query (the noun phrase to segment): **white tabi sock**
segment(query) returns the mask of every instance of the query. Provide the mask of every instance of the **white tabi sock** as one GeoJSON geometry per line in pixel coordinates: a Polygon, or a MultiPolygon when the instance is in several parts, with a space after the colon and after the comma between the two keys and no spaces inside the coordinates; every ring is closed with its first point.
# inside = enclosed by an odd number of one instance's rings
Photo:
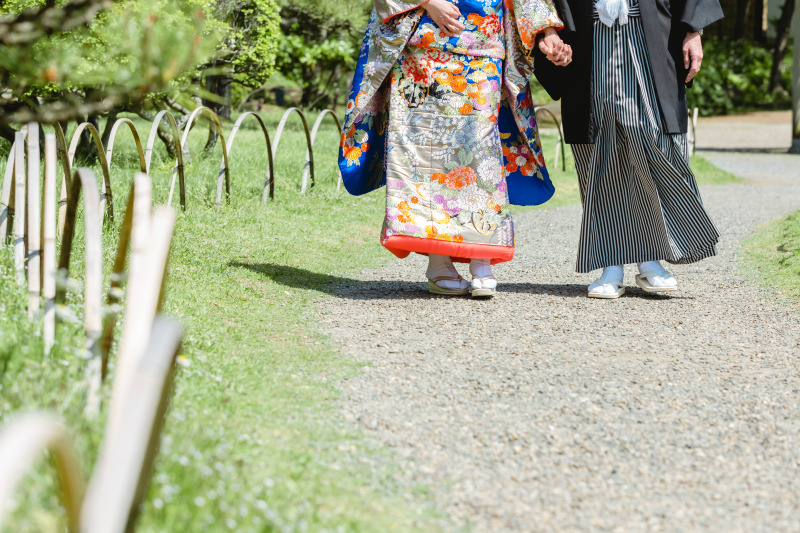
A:
{"type": "MultiPolygon", "coordinates": [[[[426,277],[430,280],[442,276],[458,278],[459,274],[454,265],[450,257],[441,255],[429,254],[429,260],[428,267],[426,271],[426,277]]],[[[439,287],[446,289],[462,289],[468,286],[467,281],[462,279],[457,281],[453,280],[442,280],[435,282],[439,287]]]]}
{"type": "Polygon", "coordinates": [[[478,279],[488,276],[492,276],[491,259],[471,259],[469,270],[473,277],[472,283],[472,287],[477,289],[484,288],[491,289],[496,288],[497,284],[496,280],[492,279],[478,279]]]}
{"type": "Polygon", "coordinates": [[[648,261],[646,262],[638,263],[638,267],[640,275],[644,276],[651,285],[655,287],[676,287],[678,283],[676,279],[668,272],[663,267],[659,261],[648,261]]]}
{"type": "Polygon", "coordinates": [[[587,287],[590,293],[601,294],[614,294],[618,289],[623,281],[624,271],[622,265],[615,265],[604,268],[601,277],[587,287]],[[617,281],[620,285],[616,285],[617,281]]]}

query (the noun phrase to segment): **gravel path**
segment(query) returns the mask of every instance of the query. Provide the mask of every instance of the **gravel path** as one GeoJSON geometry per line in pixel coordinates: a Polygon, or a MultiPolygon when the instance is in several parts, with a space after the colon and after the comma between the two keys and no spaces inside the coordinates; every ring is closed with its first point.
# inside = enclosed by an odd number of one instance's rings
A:
{"type": "MultiPolygon", "coordinates": [[[[344,414],[380,443],[391,448],[408,480],[429,485],[438,507],[458,522],[485,531],[669,530],[800,531],[800,325],[797,315],[777,304],[741,277],[736,260],[737,244],[759,224],[800,207],[800,182],[762,181],[758,184],[704,188],[704,200],[723,234],[718,257],[693,265],[670,267],[683,287],[677,297],[651,296],[633,287],[618,301],[589,300],[584,293],[590,277],[573,273],[580,212],[578,207],[533,211],[517,216],[517,254],[513,262],[495,268],[502,292],[489,302],[429,296],[424,283],[425,258],[415,256],[341,282],[335,288],[338,297],[323,303],[322,315],[329,333],[349,354],[371,363],[361,375],[345,384],[344,414]]],[[[625,276],[631,287],[632,269],[625,276]]]]}

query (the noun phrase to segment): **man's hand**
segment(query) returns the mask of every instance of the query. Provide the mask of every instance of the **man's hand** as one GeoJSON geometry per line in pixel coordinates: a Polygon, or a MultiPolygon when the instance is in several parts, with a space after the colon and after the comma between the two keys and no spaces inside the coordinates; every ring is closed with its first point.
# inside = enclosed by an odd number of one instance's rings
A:
{"type": "Polygon", "coordinates": [[[572,60],[572,51],[571,47],[563,42],[555,29],[551,28],[544,29],[544,36],[539,42],[539,48],[546,56],[550,61],[559,66],[567,66],[572,60]]]}
{"type": "Polygon", "coordinates": [[[703,57],[701,37],[698,32],[688,33],[683,42],[683,49],[684,67],[689,70],[684,83],[689,83],[696,75],[700,69],[703,57]]]}
{"type": "Polygon", "coordinates": [[[453,37],[459,35],[466,27],[458,20],[461,13],[456,5],[446,0],[428,0],[423,6],[432,20],[436,23],[443,33],[449,37],[453,37]]]}

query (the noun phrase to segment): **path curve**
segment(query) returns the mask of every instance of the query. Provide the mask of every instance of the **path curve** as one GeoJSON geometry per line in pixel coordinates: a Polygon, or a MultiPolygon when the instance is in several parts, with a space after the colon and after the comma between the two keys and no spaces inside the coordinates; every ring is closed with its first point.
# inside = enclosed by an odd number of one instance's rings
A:
{"type": "MultiPolygon", "coordinates": [[[[683,287],[677,297],[651,296],[633,287],[619,302],[586,299],[587,276],[574,273],[580,207],[535,210],[516,216],[517,252],[513,262],[496,267],[501,293],[485,302],[429,296],[423,283],[425,259],[417,255],[336,285],[336,297],[321,304],[326,331],[354,358],[370,363],[359,376],[345,383],[344,415],[378,443],[391,448],[409,482],[428,484],[439,507],[457,522],[470,524],[476,531],[655,530],[800,530],[800,323],[797,316],[744,279],[737,258],[738,245],[756,226],[800,207],[800,180],[703,188],[703,199],[723,234],[719,256],[697,264],[671,267],[683,287]]],[[[632,288],[633,269],[626,267],[626,283],[632,288]]]]}

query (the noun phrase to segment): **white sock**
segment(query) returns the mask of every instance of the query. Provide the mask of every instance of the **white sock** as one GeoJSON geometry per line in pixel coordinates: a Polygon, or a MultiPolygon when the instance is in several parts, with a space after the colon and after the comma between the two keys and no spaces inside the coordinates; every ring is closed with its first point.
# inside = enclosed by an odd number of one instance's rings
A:
{"type": "Polygon", "coordinates": [[[492,279],[484,280],[477,279],[492,275],[491,260],[489,259],[471,259],[469,270],[473,277],[472,283],[472,287],[477,289],[484,288],[491,289],[496,288],[497,284],[496,280],[492,279]]]}
{"type": "Polygon", "coordinates": [[[603,268],[603,272],[598,280],[589,285],[588,291],[594,293],[603,293],[612,294],[616,292],[617,288],[614,286],[609,285],[610,282],[623,280],[623,275],[624,273],[622,265],[614,265],[603,268]]]}
{"type": "MultiPolygon", "coordinates": [[[[430,281],[438,277],[443,276],[458,278],[459,275],[450,257],[441,255],[429,254],[429,260],[428,267],[425,274],[430,281]]],[[[436,281],[437,286],[447,289],[453,289],[466,288],[467,284],[466,280],[455,281],[447,280],[436,281]]]]}
{"type": "Polygon", "coordinates": [[[648,261],[646,262],[638,263],[638,267],[639,271],[642,275],[646,272],[651,274],[646,276],[646,278],[650,284],[656,287],[673,287],[677,286],[677,280],[665,270],[659,261],[648,261]]]}

